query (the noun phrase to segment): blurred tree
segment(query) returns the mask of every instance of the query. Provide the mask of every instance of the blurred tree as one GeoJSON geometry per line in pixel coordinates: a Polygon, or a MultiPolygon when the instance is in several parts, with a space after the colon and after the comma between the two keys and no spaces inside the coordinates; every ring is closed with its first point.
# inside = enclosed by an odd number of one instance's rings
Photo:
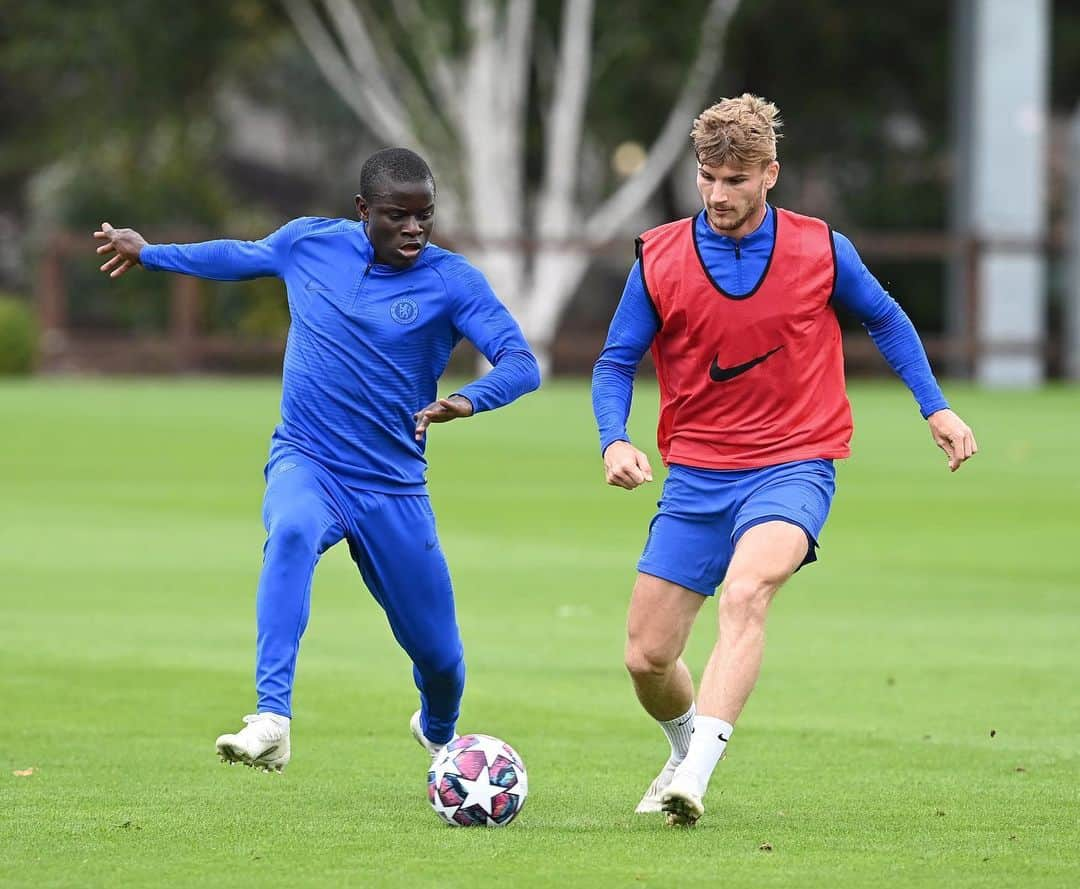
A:
{"type": "MultiPolygon", "coordinates": [[[[389,139],[362,117],[370,136],[359,131],[355,94],[341,96],[327,85],[293,23],[297,0],[193,0],[179,5],[167,0],[37,0],[0,5],[0,274],[17,266],[27,276],[7,283],[25,288],[30,270],[8,239],[13,229],[22,235],[29,203],[57,224],[86,226],[106,215],[158,231],[193,225],[243,235],[263,232],[290,214],[350,215],[359,159],[389,139]],[[288,151],[276,166],[245,155],[235,136],[270,143],[251,121],[252,112],[272,114],[288,151]],[[222,96],[236,92],[249,103],[238,112],[222,96]]],[[[378,57],[404,66],[375,72],[415,123],[440,148],[428,150],[444,196],[459,192],[458,219],[469,224],[468,205],[477,204],[491,221],[499,214],[484,190],[470,196],[458,161],[468,156],[492,186],[512,175],[520,181],[516,227],[490,227],[490,242],[599,241],[614,228],[615,214],[596,215],[605,198],[625,186],[641,152],[666,125],[699,46],[711,0],[624,0],[591,9],[590,43],[571,54],[563,27],[592,4],[559,0],[405,0],[389,3],[303,2],[349,76],[366,83],[350,65],[364,44],[343,44],[338,20],[357,9],[378,57]],[[486,62],[496,93],[461,86],[445,103],[424,73],[449,66],[458,85],[481,61],[476,40],[479,10],[493,14],[488,34],[507,34],[513,10],[527,7],[529,29],[516,46],[495,46],[486,62]],[[508,166],[476,160],[500,145],[462,141],[457,129],[470,102],[494,129],[515,130],[520,157],[508,166]],[[569,98],[580,104],[578,147],[557,165],[549,148],[576,129],[552,111],[569,98]],[[568,236],[549,224],[557,180],[576,214],[568,236]],[[569,90],[572,60],[587,69],[586,96],[569,90]],[[518,118],[506,111],[511,85],[522,80],[517,96],[527,107],[518,118]],[[617,172],[611,158],[619,146],[624,166],[617,172]],[[412,104],[410,82],[418,87],[421,104],[412,104]]],[[[754,0],[735,9],[724,38],[724,59],[706,79],[699,103],[678,116],[674,139],[684,158],[690,118],[711,99],[751,89],[778,101],[788,125],[777,202],[827,217],[840,229],[943,229],[948,178],[949,4],[934,0],[852,4],[846,0],[754,0]]],[[[1080,90],[1080,9],[1073,0],[1054,0],[1052,99],[1057,112],[1074,110],[1080,90]]],[[[80,310],[97,323],[118,306],[139,326],[164,319],[163,306],[146,315],[145,295],[166,282],[146,275],[128,290],[96,280],[89,265],[77,274],[80,310]]],[[[933,263],[900,262],[874,269],[896,283],[896,293],[926,302],[914,307],[922,320],[936,317],[942,271],[933,263]]],[[[280,323],[263,310],[266,297],[232,286],[215,291],[215,328],[264,329],[280,323]],[[248,302],[257,303],[258,316],[244,321],[248,302]]],[[[693,206],[692,175],[680,167],[661,190],[662,203],[620,226],[631,231],[693,206]]],[[[513,288],[499,287],[505,299],[526,298],[541,269],[535,249],[513,288]]],[[[582,296],[582,302],[616,300],[619,274],[582,296]]],[[[535,312],[513,309],[534,326],[535,312]]],[[[591,259],[587,250],[575,251],[581,265],[591,259]]],[[[608,307],[589,315],[606,321],[608,307]]]]}
{"type": "Polygon", "coordinates": [[[779,194],[801,204],[806,212],[829,212],[837,225],[856,218],[859,225],[877,228],[944,228],[948,189],[944,187],[950,90],[950,8],[939,0],[908,0],[902,5],[880,3],[852,4],[837,0],[761,0],[743,7],[732,26],[725,77],[734,90],[745,86],[770,97],[780,106],[787,127],[780,154],[793,176],[782,175],[779,194]]]}
{"type": "Polygon", "coordinates": [[[224,71],[253,35],[282,24],[273,8],[252,0],[222,4],[208,0],[193,0],[180,4],[122,0],[85,0],[77,5],[54,0],[39,0],[33,3],[5,4],[0,12],[0,120],[6,136],[0,146],[0,183],[8,184],[7,197],[23,202],[27,193],[10,187],[49,163],[64,160],[74,177],[84,179],[77,187],[78,196],[61,216],[84,225],[109,207],[135,206],[149,221],[177,224],[214,221],[221,217],[224,188],[209,159],[218,147],[211,97],[224,71]]]}
{"type": "Polygon", "coordinates": [[[388,8],[346,0],[282,0],[298,32],[330,84],[366,125],[388,143],[417,146],[429,157],[439,179],[442,207],[479,242],[475,258],[521,323],[544,365],[559,318],[587,270],[590,258],[582,243],[611,237],[639,212],[685,149],[687,127],[705,99],[720,61],[723,35],[738,0],[709,0],[694,18],[679,22],[689,35],[680,80],[667,99],[663,125],[649,148],[629,151],[625,179],[610,194],[596,187],[605,177],[589,175],[597,165],[587,111],[594,56],[595,9],[593,0],[566,0],[556,15],[552,5],[526,0],[466,0],[462,3],[399,0],[388,8]],[[527,161],[530,126],[542,144],[533,196],[527,161]]]}
{"type": "MultiPolygon", "coordinates": [[[[879,2],[853,5],[842,0],[760,0],[742,7],[731,28],[724,81],[731,92],[750,87],[778,103],[785,121],[785,136],[779,147],[782,171],[773,200],[800,212],[824,216],[839,230],[856,238],[862,230],[945,231],[950,167],[950,4],[935,0],[909,0],[901,5],[879,2]]],[[[931,333],[944,329],[944,261],[882,260],[864,255],[871,269],[909,312],[922,332],[931,333]]],[[[845,327],[858,327],[857,320],[844,317],[845,327]]]]}
{"type": "MultiPolygon", "coordinates": [[[[236,68],[256,64],[267,35],[288,32],[279,8],[251,0],[222,4],[206,0],[177,4],[147,0],[87,0],[75,5],[56,0],[0,5],[0,188],[0,215],[8,218],[8,230],[16,232],[19,253],[28,256],[56,229],[90,230],[104,219],[154,232],[199,231],[222,225],[232,209],[231,192],[220,157],[224,130],[214,100],[223,78],[236,68]]],[[[105,282],[88,264],[68,263],[69,284],[80,297],[69,306],[73,324],[97,328],[160,329],[166,322],[167,279],[155,276],[131,282],[105,282]]],[[[11,282],[26,287],[30,272],[24,262],[21,276],[7,275],[11,282]]]]}

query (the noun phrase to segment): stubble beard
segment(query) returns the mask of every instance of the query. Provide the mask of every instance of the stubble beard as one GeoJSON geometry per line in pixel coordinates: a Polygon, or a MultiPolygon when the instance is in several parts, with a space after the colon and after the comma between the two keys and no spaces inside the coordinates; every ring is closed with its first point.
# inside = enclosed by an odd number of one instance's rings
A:
{"type": "Polygon", "coordinates": [[[746,212],[734,220],[729,220],[722,216],[719,220],[713,220],[714,227],[722,231],[735,231],[741,227],[756,214],[760,212],[763,202],[761,198],[755,200],[747,207],[746,212]]]}

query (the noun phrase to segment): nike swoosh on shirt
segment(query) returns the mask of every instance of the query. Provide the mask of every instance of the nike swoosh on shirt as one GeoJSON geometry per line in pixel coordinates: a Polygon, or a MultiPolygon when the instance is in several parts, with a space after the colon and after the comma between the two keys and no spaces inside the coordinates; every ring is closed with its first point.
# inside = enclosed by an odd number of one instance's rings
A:
{"type": "Polygon", "coordinates": [[[785,347],[781,345],[744,363],[730,367],[719,367],[718,362],[718,355],[714,356],[709,372],[710,378],[715,382],[723,382],[734,378],[760,364],[772,355],[785,347]]]}

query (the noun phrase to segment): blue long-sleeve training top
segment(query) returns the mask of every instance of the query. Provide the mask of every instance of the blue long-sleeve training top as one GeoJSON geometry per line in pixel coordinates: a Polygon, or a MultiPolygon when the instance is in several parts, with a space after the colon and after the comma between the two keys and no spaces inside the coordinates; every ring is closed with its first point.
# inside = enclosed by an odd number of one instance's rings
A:
{"type": "MultiPolygon", "coordinates": [[[[881,354],[912,392],[924,417],[949,406],[932,372],[924,348],[908,316],[867,269],[850,240],[834,230],[833,236],[836,258],[836,279],[833,299],[856,315],[869,333],[881,354]]],[[[629,440],[626,428],[630,410],[634,377],[638,366],[658,330],[659,319],[643,285],[639,265],[635,261],[609,329],[607,340],[594,368],[592,394],[594,411],[599,427],[602,452],[615,440],[629,440]]],[[[763,222],[755,231],[737,240],[715,233],[702,211],[694,221],[703,261],[716,282],[728,293],[738,297],[751,291],[763,275],[772,252],[775,234],[775,209],[769,205],[763,222]]]]}
{"type": "Polygon", "coordinates": [[[416,442],[414,414],[437,398],[437,385],[454,347],[464,337],[473,343],[494,367],[487,375],[456,391],[471,401],[477,414],[504,405],[540,386],[539,366],[515,320],[497,298],[483,275],[459,255],[428,243],[414,264],[403,271],[376,262],[364,224],[357,221],[306,217],[294,220],[260,241],[217,240],[198,244],[145,246],[140,257],[143,266],[218,280],[239,280],[275,275],[285,282],[291,321],[285,350],[280,421],[272,436],[271,458],[290,448],[316,459],[352,487],[388,493],[421,493],[424,489],[424,441],[416,442]]]}

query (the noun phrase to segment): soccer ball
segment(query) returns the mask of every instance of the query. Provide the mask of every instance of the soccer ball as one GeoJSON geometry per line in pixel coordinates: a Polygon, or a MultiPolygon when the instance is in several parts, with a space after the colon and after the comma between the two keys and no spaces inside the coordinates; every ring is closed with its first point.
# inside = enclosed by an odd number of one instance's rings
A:
{"type": "Polygon", "coordinates": [[[470,734],[456,738],[446,745],[434,759],[428,775],[428,798],[435,812],[447,823],[454,826],[482,826],[499,827],[508,825],[523,808],[528,793],[527,776],[523,761],[514,749],[500,739],[485,734],[470,734]]]}

